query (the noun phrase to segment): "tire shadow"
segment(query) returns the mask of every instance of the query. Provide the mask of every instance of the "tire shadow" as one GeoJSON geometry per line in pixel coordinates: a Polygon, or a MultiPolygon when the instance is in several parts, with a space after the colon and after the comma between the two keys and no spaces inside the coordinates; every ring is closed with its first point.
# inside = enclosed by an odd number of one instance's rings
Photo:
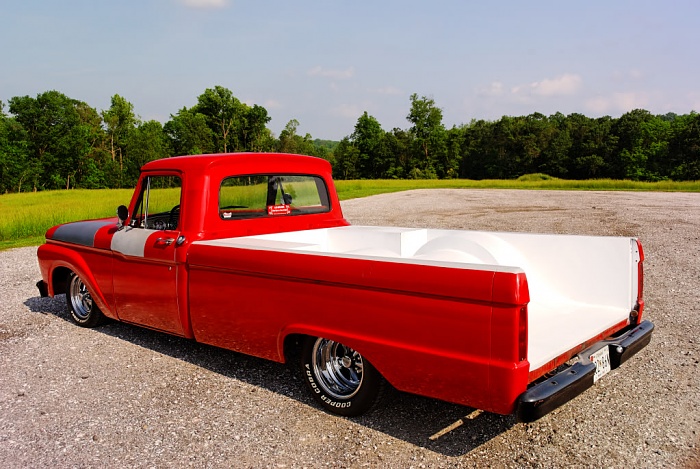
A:
{"type": "MultiPolygon", "coordinates": [[[[474,409],[405,393],[394,391],[386,405],[368,414],[347,420],[419,447],[447,456],[462,456],[478,448],[516,425],[515,417],[498,415],[485,412],[474,416],[474,409]]],[[[323,413],[308,393],[299,373],[293,367],[196,342],[191,340],[111,320],[104,324],[91,330],[194,365],[226,377],[238,380],[295,400],[323,413]]],[[[76,328],[66,308],[65,295],[58,295],[53,298],[32,297],[23,302],[32,313],[49,314],[71,323],[76,328]]],[[[328,418],[345,418],[328,414],[328,418]]]]}

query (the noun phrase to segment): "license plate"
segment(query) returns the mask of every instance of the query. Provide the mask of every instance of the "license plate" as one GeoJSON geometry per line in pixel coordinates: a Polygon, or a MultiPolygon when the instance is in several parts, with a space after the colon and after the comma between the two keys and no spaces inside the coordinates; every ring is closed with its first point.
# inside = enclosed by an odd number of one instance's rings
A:
{"type": "Polygon", "coordinates": [[[589,360],[594,363],[596,367],[596,370],[594,376],[594,383],[603,376],[608,373],[611,369],[610,357],[609,352],[609,348],[605,346],[591,355],[589,360]]]}

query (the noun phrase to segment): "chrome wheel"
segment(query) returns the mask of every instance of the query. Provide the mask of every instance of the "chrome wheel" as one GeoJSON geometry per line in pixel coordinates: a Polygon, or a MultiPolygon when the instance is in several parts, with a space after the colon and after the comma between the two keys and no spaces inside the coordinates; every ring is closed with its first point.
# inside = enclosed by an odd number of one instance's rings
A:
{"type": "Polygon", "coordinates": [[[73,275],[70,281],[69,290],[68,294],[73,313],[79,321],[85,321],[89,318],[93,308],[93,301],[90,293],[85,285],[77,275],[73,275]]]}
{"type": "Polygon", "coordinates": [[[355,349],[334,340],[307,336],[302,343],[299,364],[304,381],[313,398],[323,408],[332,413],[349,417],[357,416],[369,411],[383,402],[388,393],[390,386],[375,367],[355,349]]]}
{"type": "Polygon", "coordinates": [[[350,399],[360,390],[363,380],[363,360],[361,355],[356,351],[340,343],[328,339],[320,338],[315,341],[312,352],[312,363],[314,374],[323,390],[335,399],[350,399]]]}

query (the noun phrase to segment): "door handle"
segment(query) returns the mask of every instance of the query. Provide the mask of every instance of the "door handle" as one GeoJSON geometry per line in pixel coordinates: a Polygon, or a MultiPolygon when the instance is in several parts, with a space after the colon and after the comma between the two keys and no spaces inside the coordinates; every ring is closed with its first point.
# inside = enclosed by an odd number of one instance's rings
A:
{"type": "Polygon", "coordinates": [[[165,244],[167,246],[171,245],[175,240],[172,238],[158,238],[157,237],[156,242],[157,243],[165,244]]]}

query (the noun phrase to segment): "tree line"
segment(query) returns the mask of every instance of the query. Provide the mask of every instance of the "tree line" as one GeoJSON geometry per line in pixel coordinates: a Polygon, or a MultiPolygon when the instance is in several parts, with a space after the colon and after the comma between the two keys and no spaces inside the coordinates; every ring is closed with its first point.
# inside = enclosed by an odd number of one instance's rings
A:
{"type": "Polygon", "coordinates": [[[517,117],[505,116],[496,121],[473,120],[469,123],[447,129],[442,122],[442,112],[432,99],[413,94],[407,119],[411,128],[384,131],[377,120],[365,112],[358,120],[352,134],[342,140],[334,150],[335,176],[340,179],[375,178],[430,178],[513,179],[525,174],[542,173],[555,177],[570,179],[608,178],[647,181],[700,179],[700,114],[693,112],[686,115],[653,115],[646,110],[636,109],[616,118],[609,117],[590,118],[578,113],[566,115],[559,113],[548,116],[538,113],[517,117]]]}
{"type": "Polygon", "coordinates": [[[531,173],[541,173],[569,179],[607,178],[655,181],[665,179],[700,180],[700,115],[696,113],[655,115],[638,108],[619,117],[590,118],[580,114],[546,116],[538,113],[519,117],[505,116],[496,121],[476,120],[448,129],[444,126],[442,111],[431,98],[412,94],[407,118],[410,128],[385,131],[377,119],[365,112],[358,119],[352,133],[338,142],[314,139],[308,133],[302,136],[297,133],[299,122],[292,118],[276,138],[266,126],[271,119],[264,106],[243,104],[228,88],[217,86],[203,91],[192,108],[183,107],[164,124],[154,120],[144,121],[137,117],[132,104],[119,95],[113,95],[109,108],[99,112],[87,104],[56,91],[48,91],[33,97],[26,96],[9,98],[7,106],[0,101],[0,193],[77,188],[117,188],[134,186],[142,165],[151,160],[177,155],[249,151],[277,151],[318,156],[331,161],[337,179],[428,178],[508,179],[531,173]]]}
{"type": "Polygon", "coordinates": [[[309,134],[297,135],[298,121],[292,119],[276,139],[267,127],[270,118],[266,109],[257,105],[250,106],[242,102],[223,86],[205,90],[191,108],[183,107],[164,124],[154,120],[143,121],[136,116],[133,105],[123,97],[114,94],[109,108],[100,112],[81,101],[70,98],[57,91],[47,91],[34,98],[29,96],[15,97],[8,100],[7,107],[0,101],[0,193],[77,188],[111,188],[132,187],[138,179],[140,166],[152,160],[177,155],[250,151],[274,151],[307,154],[330,158],[327,144],[313,142],[309,134]]]}

